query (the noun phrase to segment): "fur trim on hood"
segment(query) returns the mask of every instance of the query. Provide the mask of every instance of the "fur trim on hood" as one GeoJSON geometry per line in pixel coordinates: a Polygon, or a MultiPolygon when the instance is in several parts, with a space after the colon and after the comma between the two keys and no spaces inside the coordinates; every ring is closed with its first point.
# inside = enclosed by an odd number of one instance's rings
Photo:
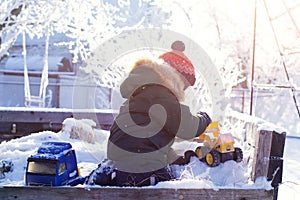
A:
{"type": "Polygon", "coordinates": [[[146,84],[157,84],[162,85],[171,90],[181,103],[184,99],[184,79],[182,79],[181,74],[175,69],[166,64],[159,64],[155,62],[148,59],[141,59],[136,62],[128,76],[121,85],[120,90],[122,97],[127,99],[133,94],[135,90],[146,84]]]}

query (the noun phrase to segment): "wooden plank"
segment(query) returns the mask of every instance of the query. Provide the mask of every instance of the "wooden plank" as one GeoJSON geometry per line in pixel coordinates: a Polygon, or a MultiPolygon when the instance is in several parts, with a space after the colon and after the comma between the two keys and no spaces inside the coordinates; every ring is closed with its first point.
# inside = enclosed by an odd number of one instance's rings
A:
{"type": "MultiPolygon", "coordinates": [[[[49,71],[48,73],[48,77],[53,78],[53,77],[56,78],[60,76],[61,75],[76,76],[77,74],[77,72],[63,72],[53,71],[49,71]]],[[[24,71],[18,70],[14,70],[0,69],[0,73],[7,75],[24,76],[24,71]]],[[[28,75],[30,76],[41,77],[42,73],[42,71],[28,71],[28,75]]]]}
{"type": "Polygon", "coordinates": [[[27,110],[19,108],[21,109],[19,111],[17,108],[13,110],[6,110],[0,109],[0,122],[17,122],[42,123],[47,122],[60,123],[68,117],[75,117],[78,119],[94,117],[96,123],[100,124],[104,124],[108,123],[111,124],[113,119],[113,112],[111,111],[98,109],[98,110],[83,110],[81,111],[73,109],[62,109],[56,108],[46,109],[48,108],[42,109],[35,109],[29,110],[29,107],[27,110]]]}
{"type": "Polygon", "coordinates": [[[261,130],[258,133],[256,141],[252,169],[252,180],[257,180],[255,179],[262,176],[267,177],[268,173],[269,165],[269,161],[272,143],[272,139],[273,131],[261,130]]]}
{"type": "Polygon", "coordinates": [[[78,187],[10,187],[6,187],[0,188],[0,199],[52,199],[56,200],[65,199],[102,199],[107,200],[111,199],[126,200],[138,199],[149,200],[155,199],[168,200],[168,199],[172,200],[177,199],[181,200],[186,199],[199,199],[222,200],[232,200],[249,199],[254,200],[273,199],[273,190],[267,191],[260,189],[221,189],[217,190],[209,189],[178,189],[156,188],[136,188],[114,187],[105,187],[101,188],[97,187],[84,188],[78,187]]]}
{"type": "Polygon", "coordinates": [[[113,112],[105,110],[85,111],[66,109],[58,110],[60,109],[52,109],[44,110],[36,109],[31,111],[25,110],[0,110],[0,142],[2,141],[24,136],[29,134],[47,130],[56,132],[61,130],[62,126],[62,122],[67,118],[84,119],[90,119],[96,122],[96,128],[101,128],[107,130],[109,129],[113,121],[113,112]]]}
{"type": "Polygon", "coordinates": [[[22,134],[1,134],[0,132],[0,143],[3,141],[8,141],[12,139],[19,138],[23,136],[22,134]]]}

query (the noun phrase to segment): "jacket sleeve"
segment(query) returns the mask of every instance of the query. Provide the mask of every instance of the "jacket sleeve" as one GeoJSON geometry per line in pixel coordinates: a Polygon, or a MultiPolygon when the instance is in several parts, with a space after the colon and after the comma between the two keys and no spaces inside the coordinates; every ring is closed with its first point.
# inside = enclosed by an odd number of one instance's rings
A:
{"type": "Polygon", "coordinates": [[[184,139],[192,139],[196,137],[197,137],[203,133],[208,125],[209,125],[210,121],[205,118],[204,116],[200,115],[194,116],[190,111],[189,107],[185,106],[186,105],[181,105],[181,112],[180,123],[178,131],[176,135],[178,137],[184,139]]]}

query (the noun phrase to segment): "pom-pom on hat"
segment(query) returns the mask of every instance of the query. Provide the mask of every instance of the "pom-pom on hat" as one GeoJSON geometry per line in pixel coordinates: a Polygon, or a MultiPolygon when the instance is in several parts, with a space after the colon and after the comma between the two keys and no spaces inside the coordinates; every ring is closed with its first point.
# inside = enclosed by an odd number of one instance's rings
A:
{"type": "Polygon", "coordinates": [[[195,72],[194,67],[190,60],[185,56],[183,52],[185,49],[185,44],[181,41],[176,41],[172,43],[171,47],[172,51],[168,52],[165,53],[159,56],[159,58],[164,60],[164,62],[165,62],[182,74],[191,86],[193,86],[195,82],[195,72]]]}

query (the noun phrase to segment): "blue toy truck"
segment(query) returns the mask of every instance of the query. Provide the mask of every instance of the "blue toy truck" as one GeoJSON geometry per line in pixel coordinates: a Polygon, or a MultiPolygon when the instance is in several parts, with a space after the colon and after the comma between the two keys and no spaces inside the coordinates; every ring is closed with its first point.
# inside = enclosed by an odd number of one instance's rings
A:
{"type": "Polygon", "coordinates": [[[77,166],[77,162],[75,152],[72,148],[71,143],[59,142],[44,142],[39,148],[36,154],[31,156],[27,160],[26,176],[25,180],[27,186],[57,186],[68,185],[73,186],[84,183],[84,178],[79,176],[79,172],[77,166]]]}

